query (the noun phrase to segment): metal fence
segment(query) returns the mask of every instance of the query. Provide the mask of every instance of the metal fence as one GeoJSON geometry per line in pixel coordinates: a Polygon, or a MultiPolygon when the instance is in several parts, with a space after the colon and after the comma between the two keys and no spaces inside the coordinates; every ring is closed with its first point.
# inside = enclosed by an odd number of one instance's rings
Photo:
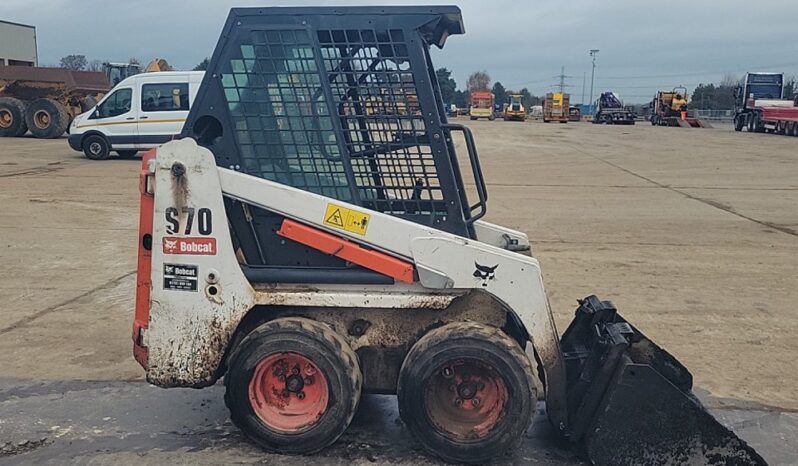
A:
{"type": "Polygon", "coordinates": [[[719,121],[733,121],[735,112],[732,110],[694,110],[695,116],[700,119],[704,120],[719,121]]]}

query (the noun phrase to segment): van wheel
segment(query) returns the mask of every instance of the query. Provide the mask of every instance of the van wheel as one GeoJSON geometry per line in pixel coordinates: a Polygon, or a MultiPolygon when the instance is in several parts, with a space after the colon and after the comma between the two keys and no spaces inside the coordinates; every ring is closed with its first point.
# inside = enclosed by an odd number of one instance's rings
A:
{"type": "Polygon", "coordinates": [[[234,350],[225,379],[226,390],[225,401],[234,424],[240,428],[247,437],[267,451],[288,454],[303,455],[315,453],[335,442],[349,426],[359,403],[362,386],[362,375],[357,356],[345,340],[327,325],[304,318],[282,318],[261,325],[246,336],[234,350]]]}
{"type": "Polygon", "coordinates": [[[85,138],[82,143],[83,151],[86,157],[91,160],[105,160],[109,158],[110,154],[110,149],[108,143],[104,137],[94,134],[96,135],[91,135],[85,138]]]}
{"type": "Polygon", "coordinates": [[[22,137],[28,130],[25,120],[25,104],[17,98],[3,97],[0,100],[0,137],[22,137]]]}
{"type": "Polygon", "coordinates": [[[69,115],[64,107],[56,101],[51,99],[42,98],[34,101],[27,107],[26,114],[26,122],[29,129],[34,136],[38,138],[47,139],[57,138],[63,135],[67,129],[70,121],[69,115]]]}
{"type": "Polygon", "coordinates": [[[138,152],[138,150],[119,150],[115,152],[120,156],[118,157],[122,158],[127,159],[135,157],[138,152]]]}
{"type": "Polygon", "coordinates": [[[517,445],[530,424],[536,405],[536,391],[531,363],[519,344],[498,328],[475,323],[455,323],[430,331],[411,348],[400,370],[397,392],[401,419],[421,445],[431,454],[439,456],[447,462],[481,464],[487,463],[505,454],[517,445]]]}

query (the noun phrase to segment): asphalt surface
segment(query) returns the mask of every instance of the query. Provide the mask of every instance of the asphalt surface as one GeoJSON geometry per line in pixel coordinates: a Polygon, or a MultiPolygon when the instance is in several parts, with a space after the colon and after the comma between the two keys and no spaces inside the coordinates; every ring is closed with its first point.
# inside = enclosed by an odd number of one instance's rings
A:
{"type": "MultiPolygon", "coordinates": [[[[219,385],[203,390],[179,389],[164,390],[139,382],[40,382],[0,379],[0,463],[11,465],[43,464],[258,464],[311,465],[393,464],[410,465],[443,464],[427,456],[422,452],[399,420],[395,396],[365,396],[350,428],[336,444],[314,457],[292,457],[268,454],[250,445],[230,422],[222,399],[223,386],[219,385]]],[[[750,408],[727,408],[712,410],[716,417],[748,442],[774,466],[795,464],[798,447],[798,414],[750,408]]],[[[495,459],[495,465],[533,464],[550,465],[583,465],[572,450],[559,439],[548,423],[542,404],[520,448],[511,455],[495,459]]],[[[719,399],[710,403],[723,404],[719,399]]]]}

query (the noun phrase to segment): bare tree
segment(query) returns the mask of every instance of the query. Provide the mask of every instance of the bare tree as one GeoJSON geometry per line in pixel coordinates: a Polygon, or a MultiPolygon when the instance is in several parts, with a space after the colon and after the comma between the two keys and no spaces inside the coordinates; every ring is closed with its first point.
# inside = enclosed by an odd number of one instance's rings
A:
{"type": "Polygon", "coordinates": [[[467,84],[467,88],[469,92],[482,91],[490,91],[491,78],[489,74],[485,71],[479,71],[471,74],[468,79],[467,84]]]}
{"type": "Polygon", "coordinates": [[[102,71],[103,69],[103,63],[105,63],[101,60],[94,59],[94,60],[89,61],[86,67],[87,72],[88,71],[102,71]]]}
{"type": "Polygon", "coordinates": [[[720,87],[730,88],[734,88],[738,85],[740,81],[739,77],[729,73],[724,76],[721,81],[720,87]]]}
{"type": "Polygon", "coordinates": [[[63,68],[75,71],[84,70],[87,65],[87,60],[85,55],[68,55],[61,58],[60,61],[60,67],[63,68]]]}

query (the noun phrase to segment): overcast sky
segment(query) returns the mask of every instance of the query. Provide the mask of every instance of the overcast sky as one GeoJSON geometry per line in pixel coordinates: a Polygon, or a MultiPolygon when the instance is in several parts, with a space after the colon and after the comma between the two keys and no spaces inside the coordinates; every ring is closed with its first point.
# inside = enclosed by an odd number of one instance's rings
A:
{"type": "Polygon", "coordinates": [[[563,65],[574,104],[582,101],[583,78],[586,72],[589,93],[590,67],[589,49],[600,49],[596,68],[596,92],[613,89],[629,102],[647,102],[657,89],[683,85],[691,88],[702,82],[718,82],[725,73],[740,75],[748,70],[777,71],[798,74],[798,0],[769,0],[753,3],[749,0],[671,0],[665,3],[641,0],[537,0],[383,1],[337,1],[164,0],[0,0],[0,19],[36,25],[41,64],[56,64],[62,56],[74,53],[86,55],[90,59],[123,61],[135,56],[145,63],[155,57],[165,58],[175,67],[188,70],[212,52],[230,6],[272,6],[337,4],[458,4],[463,10],[467,35],[452,37],[443,51],[434,53],[435,66],[451,68],[461,88],[470,71],[485,70],[512,90],[527,86],[536,95],[552,90],[563,65]]]}

